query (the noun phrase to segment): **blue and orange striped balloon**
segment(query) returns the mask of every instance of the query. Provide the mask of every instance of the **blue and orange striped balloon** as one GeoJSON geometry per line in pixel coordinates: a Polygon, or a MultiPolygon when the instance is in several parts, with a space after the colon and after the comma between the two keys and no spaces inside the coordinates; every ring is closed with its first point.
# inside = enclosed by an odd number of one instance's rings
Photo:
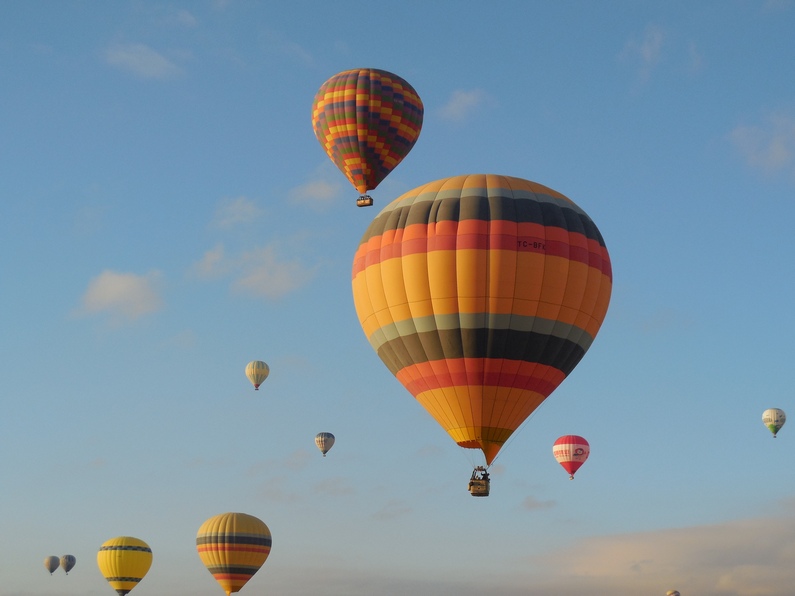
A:
{"type": "Polygon", "coordinates": [[[420,133],[422,125],[424,109],[421,99],[413,87],[401,77],[387,71],[369,68],[359,68],[338,73],[326,81],[316,94],[312,108],[312,122],[315,135],[332,161],[344,174],[361,195],[374,188],[400,163],[413,147],[420,133]]]}
{"type": "Polygon", "coordinates": [[[198,530],[196,541],[198,553],[202,561],[228,596],[232,593],[240,590],[262,566],[268,557],[271,549],[272,538],[268,526],[256,517],[242,513],[225,513],[206,520],[198,530]]]}
{"type": "Polygon", "coordinates": [[[602,236],[589,216],[566,196],[540,184],[515,177],[481,174],[441,179],[413,189],[390,203],[378,214],[364,234],[353,261],[352,288],[357,315],[368,340],[386,366],[461,447],[482,450],[489,465],[511,435],[571,372],[591,345],[606,315],[612,288],[612,266],[602,236]]]}

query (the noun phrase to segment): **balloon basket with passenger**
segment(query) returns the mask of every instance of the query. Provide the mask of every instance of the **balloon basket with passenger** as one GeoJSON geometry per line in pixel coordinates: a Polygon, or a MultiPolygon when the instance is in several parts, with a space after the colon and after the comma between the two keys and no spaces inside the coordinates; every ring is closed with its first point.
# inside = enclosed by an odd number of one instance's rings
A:
{"type": "MultiPolygon", "coordinates": [[[[352,264],[352,290],[357,317],[370,345],[395,377],[461,449],[481,451],[486,463],[475,462],[468,489],[472,496],[487,496],[491,492],[487,472],[510,438],[578,364],[592,344],[606,315],[612,290],[612,270],[605,242],[595,224],[579,206],[557,191],[529,180],[494,174],[469,174],[432,181],[400,195],[379,212],[362,236],[352,264]]],[[[564,454],[570,477],[586,455],[586,443],[576,442],[572,455],[564,454]]]]}
{"type": "Polygon", "coordinates": [[[470,493],[473,497],[485,497],[489,496],[490,488],[490,481],[488,472],[486,467],[482,466],[476,466],[473,471],[469,482],[468,489],[470,493]]]}

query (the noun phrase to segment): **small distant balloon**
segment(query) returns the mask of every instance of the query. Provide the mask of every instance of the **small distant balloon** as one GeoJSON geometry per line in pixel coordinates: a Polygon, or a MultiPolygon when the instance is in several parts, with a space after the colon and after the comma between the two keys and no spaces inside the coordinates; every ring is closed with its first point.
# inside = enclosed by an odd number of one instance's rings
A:
{"type": "Polygon", "coordinates": [[[49,556],[44,559],[44,565],[51,575],[56,570],[57,570],[60,564],[60,559],[56,556],[49,556]]]}
{"type": "Polygon", "coordinates": [[[270,371],[269,367],[264,361],[252,361],[247,364],[245,372],[247,377],[254,386],[255,390],[258,390],[260,386],[268,376],[270,371]]]}
{"type": "Polygon", "coordinates": [[[149,546],[142,540],[127,536],[122,536],[106,541],[100,548],[97,555],[97,563],[101,573],[119,596],[125,596],[138,585],[150,569],[152,562],[152,552],[149,546]]]}
{"type": "Polygon", "coordinates": [[[676,590],[670,590],[666,592],[666,596],[680,596],[680,592],[676,590]]]}
{"type": "Polygon", "coordinates": [[[783,410],[776,408],[771,408],[764,411],[762,417],[763,424],[772,432],[774,438],[776,437],[777,433],[783,426],[786,420],[786,416],[783,410]]]}
{"type": "Polygon", "coordinates": [[[66,574],[75,566],[76,562],[76,558],[72,555],[63,555],[60,559],[60,567],[64,570],[66,574]]]}
{"type": "Polygon", "coordinates": [[[321,432],[315,437],[315,441],[316,445],[323,455],[325,457],[328,451],[331,449],[335,442],[335,438],[333,434],[328,432],[321,432]]]}
{"type": "Polygon", "coordinates": [[[590,446],[586,439],[582,437],[574,435],[566,435],[558,438],[553,445],[553,454],[555,458],[569,474],[572,480],[576,472],[588,458],[590,453],[590,446]]]}
{"type": "Polygon", "coordinates": [[[225,513],[207,519],[199,528],[196,539],[196,545],[199,557],[227,595],[240,590],[262,566],[270,554],[272,539],[268,526],[258,518],[244,513],[225,513]]]}

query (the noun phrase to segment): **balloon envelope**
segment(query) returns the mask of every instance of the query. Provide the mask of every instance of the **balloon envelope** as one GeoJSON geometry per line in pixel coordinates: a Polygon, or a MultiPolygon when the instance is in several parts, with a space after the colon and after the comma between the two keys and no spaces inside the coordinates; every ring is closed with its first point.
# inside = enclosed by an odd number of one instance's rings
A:
{"type": "Polygon", "coordinates": [[[44,565],[51,575],[56,569],[58,569],[60,562],[59,558],[56,556],[49,556],[44,559],[44,565]]]}
{"type": "Polygon", "coordinates": [[[786,420],[786,416],[783,410],[776,408],[772,408],[764,411],[763,413],[762,420],[764,424],[771,432],[774,438],[776,437],[777,433],[783,426],[786,420]]]}
{"type": "Polygon", "coordinates": [[[401,77],[383,70],[368,68],[362,68],[344,71],[333,76],[322,85],[315,96],[312,108],[312,122],[315,135],[329,157],[361,194],[376,187],[408,154],[420,134],[424,110],[422,102],[413,87],[401,77]]]}
{"type": "Polygon", "coordinates": [[[357,316],[372,347],[393,374],[461,447],[482,450],[489,465],[510,436],[569,374],[589,348],[605,317],[612,289],[612,268],[602,236],[588,215],[567,197],[540,184],[514,177],[481,174],[442,179],[411,190],[385,207],[366,230],[353,260],[352,287],[357,316]]]}
{"type": "Polygon", "coordinates": [[[76,562],[76,558],[72,555],[63,555],[60,559],[60,566],[67,574],[75,566],[76,562]]]}
{"type": "Polygon", "coordinates": [[[198,554],[207,568],[228,595],[241,589],[260,568],[268,557],[271,549],[272,538],[268,526],[256,517],[242,513],[225,513],[206,520],[198,530],[196,541],[198,554]]]}
{"type": "Polygon", "coordinates": [[[97,555],[97,563],[101,573],[119,596],[124,596],[137,586],[147,573],[152,563],[152,551],[144,541],[133,537],[121,536],[107,541],[100,548],[97,555]]]}
{"type": "Polygon", "coordinates": [[[553,445],[553,456],[569,474],[571,479],[576,472],[588,458],[590,453],[590,446],[585,438],[575,435],[566,435],[558,438],[553,445]]]}
{"type": "Polygon", "coordinates": [[[328,432],[321,432],[315,437],[315,441],[316,445],[321,452],[325,456],[327,452],[331,449],[335,442],[335,438],[333,434],[328,432]]]}
{"type": "Polygon", "coordinates": [[[261,384],[268,377],[270,370],[268,365],[262,361],[252,361],[247,364],[245,371],[247,377],[254,386],[255,390],[257,390],[261,384]]]}
{"type": "Polygon", "coordinates": [[[670,591],[666,592],[666,596],[680,596],[680,595],[679,591],[675,590],[668,590],[670,591]]]}

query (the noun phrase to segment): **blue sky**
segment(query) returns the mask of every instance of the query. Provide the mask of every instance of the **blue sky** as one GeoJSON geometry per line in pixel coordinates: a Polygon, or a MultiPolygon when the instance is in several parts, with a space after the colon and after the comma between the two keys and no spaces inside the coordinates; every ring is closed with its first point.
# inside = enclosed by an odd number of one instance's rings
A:
{"type": "Polygon", "coordinates": [[[0,284],[4,307],[0,316],[0,529],[0,596],[111,595],[94,562],[101,543],[120,534],[139,537],[151,545],[155,563],[134,595],[210,596],[222,593],[195,552],[195,534],[204,519],[230,510],[257,515],[273,532],[273,554],[241,593],[346,595],[569,596],[585,593],[654,596],[676,588],[685,596],[786,596],[795,581],[795,478],[790,472],[795,441],[786,426],[775,440],[760,422],[763,409],[793,410],[791,380],[795,170],[795,3],[787,0],[704,2],[350,2],[8,2],[0,5],[0,284]],[[568,195],[592,217],[605,238],[615,272],[612,302],[601,332],[580,365],[513,438],[494,464],[491,497],[473,500],[466,491],[471,461],[418,405],[372,352],[356,319],[349,285],[353,253],[366,226],[387,202],[428,181],[460,174],[487,172],[531,179],[568,195]],[[327,158],[311,130],[310,106],[317,88],[334,73],[354,67],[382,68],[413,84],[425,104],[424,128],[412,152],[374,192],[374,208],[356,209],[356,192],[327,158]],[[551,455],[552,442],[561,434],[583,434],[592,446],[591,456],[572,482],[551,455]],[[255,393],[242,372],[253,358],[268,361],[272,376],[255,393]],[[46,574],[43,557],[71,553],[78,559],[70,576],[46,574]],[[318,431],[334,432],[338,441],[325,459],[312,443],[318,431]]]}

